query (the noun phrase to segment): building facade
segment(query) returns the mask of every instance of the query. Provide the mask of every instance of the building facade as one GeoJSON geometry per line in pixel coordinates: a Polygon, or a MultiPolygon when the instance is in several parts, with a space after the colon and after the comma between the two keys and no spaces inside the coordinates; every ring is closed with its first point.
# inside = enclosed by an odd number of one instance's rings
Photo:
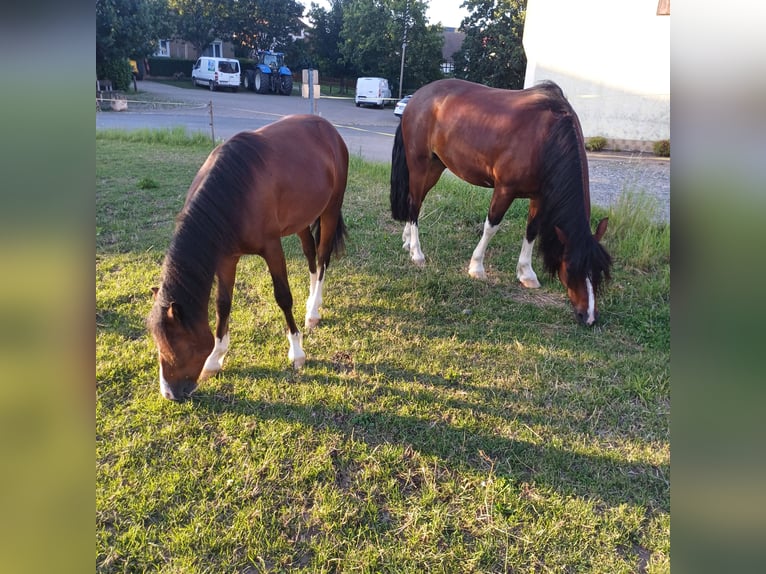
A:
{"type": "Polygon", "coordinates": [[[525,88],[544,80],[552,80],[559,84],[580,118],[585,137],[601,136],[606,138],[611,149],[651,151],[654,141],[670,139],[670,17],[669,0],[541,0],[528,0],[523,40],[527,61],[525,88]]]}

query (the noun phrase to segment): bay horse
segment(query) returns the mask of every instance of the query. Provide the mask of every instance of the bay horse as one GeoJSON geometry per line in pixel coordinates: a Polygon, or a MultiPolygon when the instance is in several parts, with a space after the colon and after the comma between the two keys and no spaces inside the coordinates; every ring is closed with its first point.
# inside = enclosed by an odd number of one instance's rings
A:
{"type": "Polygon", "coordinates": [[[257,254],[265,260],[272,279],[274,296],[285,317],[289,344],[288,359],[296,370],[302,367],[306,359],[300,332],[292,312],[293,303],[281,238],[297,233],[309,266],[310,289],[306,305],[305,328],[310,329],[318,324],[325,275],[332,253],[339,255],[343,251],[347,234],[341,211],[348,175],[348,150],[337,130],[327,121],[315,115],[292,115],[256,130],[240,132],[215,148],[196,174],[187,193],[184,205],[177,217],[172,238],[163,262],[160,288],[153,288],[154,302],[146,323],[158,349],[160,393],[169,400],[182,400],[190,396],[200,381],[220,371],[229,345],[229,320],[237,264],[243,254],[257,254]],[[214,336],[208,321],[208,310],[214,279],[216,279],[216,323],[214,336]]]}
{"type": "Polygon", "coordinates": [[[588,166],[579,119],[558,85],[549,81],[524,90],[497,89],[458,79],[444,79],[428,84],[416,91],[406,107],[394,139],[390,185],[391,214],[395,220],[405,222],[402,240],[414,263],[422,266],[426,262],[419,241],[418,219],[423,199],[446,169],[472,185],[494,189],[481,238],[471,257],[468,272],[474,278],[485,278],[484,257],[487,246],[514,198],[529,198],[529,206],[526,230],[517,266],[517,277],[525,288],[538,288],[540,284],[531,264],[534,242],[539,235],[545,270],[553,276],[557,274],[566,289],[578,321],[592,326],[599,317],[595,297],[610,275],[611,257],[599,242],[607,229],[607,217],[600,221],[593,235],[590,230],[590,204],[588,166]]]}

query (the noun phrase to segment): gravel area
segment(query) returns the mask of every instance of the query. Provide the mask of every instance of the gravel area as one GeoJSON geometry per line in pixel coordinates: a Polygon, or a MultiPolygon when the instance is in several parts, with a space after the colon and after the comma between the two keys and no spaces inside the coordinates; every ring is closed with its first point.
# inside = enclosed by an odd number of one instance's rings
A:
{"type": "Polygon", "coordinates": [[[588,154],[591,202],[602,207],[609,207],[616,203],[623,193],[644,193],[657,199],[658,207],[658,218],[663,221],[670,221],[670,160],[644,154],[625,152],[601,152],[588,154]]]}

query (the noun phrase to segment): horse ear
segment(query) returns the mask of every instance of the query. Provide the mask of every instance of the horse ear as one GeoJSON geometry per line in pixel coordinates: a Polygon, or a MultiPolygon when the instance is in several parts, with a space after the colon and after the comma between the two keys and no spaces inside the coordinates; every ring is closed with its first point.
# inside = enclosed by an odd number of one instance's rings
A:
{"type": "Polygon", "coordinates": [[[173,302],[168,308],[167,312],[167,316],[169,319],[173,319],[178,321],[182,321],[182,316],[181,307],[177,303],[173,302]]]}
{"type": "Polygon", "coordinates": [[[561,243],[566,246],[568,242],[568,239],[566,235],[563,230],[562,230],[557,226],[555,226],[555,231],[558,238],[561,243]]]}
{"type": "Polygon", "coordinates": [[[159,289],[156,287],[151,287],[150,289],[152,293],[154,301],[155,300],[156,300],[158,293],[159,289]]]}
{"type": "Polygon", "coordinates": [[[596,231],[593,235],[596,240],[599,242],[607,230],[608,218],[604,218],[598,223],[596,231]]]}

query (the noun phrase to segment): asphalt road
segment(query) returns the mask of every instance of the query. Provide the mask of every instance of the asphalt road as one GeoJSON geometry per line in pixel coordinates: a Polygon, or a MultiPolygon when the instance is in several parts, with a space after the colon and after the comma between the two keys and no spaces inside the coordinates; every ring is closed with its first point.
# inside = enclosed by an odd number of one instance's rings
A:
{"type": "MultiPolygon", "coordinates": [[[[351,154],[359,155],[370,161],[390,163],[393,138],[399,120],[393,113],[393,105],[382,109],[355,106],[352,98],[321,98],[315,101],[315,110],[312,110],[310,101],[297,96],[284,96],[273,94],[258,94],[241,89],[237,92],[212,92],[204,88],[186,89],[149,81],[138,82],[139,93],[128,92],[128,109],[122,112],[104,111],[96,112],[96,129],[125,129],[185,127],[189,131],[214,135],[216,139],[225,139],[242,130],[256,129],[289,114],[314,112],[333,123],[345,141],[351,154]]],[[[591,202],[606,208],[616,202],[623,193],[632,192],[644,193],[654,196],[658,202],[660,219],[670,220],[670,160],[634,153],[599,152],[588,154],[591,194],[591,202]]]]}

